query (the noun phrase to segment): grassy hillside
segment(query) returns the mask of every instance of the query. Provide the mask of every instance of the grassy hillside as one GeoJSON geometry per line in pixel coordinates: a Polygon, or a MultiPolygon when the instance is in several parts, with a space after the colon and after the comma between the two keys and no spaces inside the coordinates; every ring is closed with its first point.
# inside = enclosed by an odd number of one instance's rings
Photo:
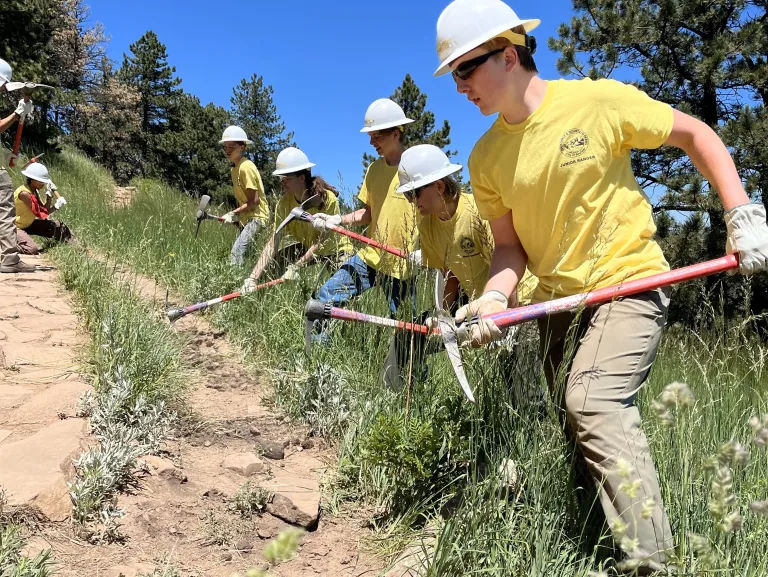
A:
{"type": "MultiPolygon", "coordinates": [[[[302,281],[260,292],[210,310],[209,319],[245,350],[247,358],[274,384],[274,400],[289,414],[338,442],[339,464],[330,486],[332,508],[348,502],[373,507],[384,538],[380,546],[394,552],[416,534],[436,535],[436,547],[429,575],[514,575],[583,576],[611,565],[614,552],[597,515],[588,517],[578,508],[570,472],[570,457],[551,402],[543,410],[529,393],[543,386],[534,357],[535,343],[523,344],[512,351],[466,351],[465,363],[479,402],[467,404],[442,354],[431,357],[429,377],[406,391],[382,390],[376,378],[391,335],[387,330],[351,325],[337,326],[332,346],[304,355],[303,307],[313,288],[330,273],[315,266],[304,271],[302,281]],[[499,467],[507,458],[518,463],[514,492],[506,491],[499,467]]],[[[768,575],[768,520],[749,508],[752,502],[768,500],[768,452],[752,442],[760,427],[750,428],[751,416],[768,413],[768,349],[752,338],[747,324],[702,334],[669,327],[648,386],[641,396],[641,406],[684,574],[768,575]],[[687,383],[696,404],[687,408],[666,394],[671,410],[651,403],[673,382],[687,383]],[[746,461],[734,445],[722,446],[732,440],[739,441],[751,452],[746,461]]],[[[136,181],[137,193],[130,207],[113,208],[111,179],[81,154],[69,151],[45,159],[68,204],[61,215],[87,247],[93,247],[170,286],[191,303],[236,290],[246,273],[227,264],[235,229],[204,221],[197,239],[193,237],[196,201],[153,181],[136,181]]],[[[385,304],[380,291],[371,291],[353,305],[357,309],[385,315],[385,304]]],[[[420,288],[425,305],[429,301],[426,273],[420,288]]]]}

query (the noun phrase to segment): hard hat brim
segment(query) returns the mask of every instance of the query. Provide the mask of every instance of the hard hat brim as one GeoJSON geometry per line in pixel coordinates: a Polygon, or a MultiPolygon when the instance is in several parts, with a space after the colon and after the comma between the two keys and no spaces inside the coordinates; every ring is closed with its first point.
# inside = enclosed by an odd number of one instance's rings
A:
{"type": "Polygon", "coordinates": [[[412,181],[398,187],[397,192],[400,193],[409,192],[418,188],[424,187],[450,175],[460,171],[464,167],[461,165],[455,164],[451,164],[433,173],[418,180],[412,181]]]}
{"type": "Polygon", "coordinates": [[[32,180],[43,183],[44,184],[49,184],[53,181],[49,178],[45,179],[40,177],[36,175],[30,174],[26,169],[21,171],[21,174],[26,177],[32,180]]]}
{"type": "Polygon", "coordinates": [[[405,125],[416,121],[407,118],[401,120],[378,124],[370,127],[365,127],[359,131],[362,133],[368,133],[372,132],[405,125]]]}
{"type": "Polygon", "coordinates": [[[317,165],[314,163],[309,162],[304,164],[284,169],[279,169],[272,172],[273,176],[282,176],[299,172],[311,168],[317,165]]]}
{"type": "Polygon", "coordinates": [[[247,140],[233,139],[223,139],[219,141],[219,144],[223,144],[227,142],[243,142],[247,145],[249,145],[253,143],[253,141],[246,139],[247,140]]]}
{"type": "Polygon", "coordinates": [[[450,65],[452,62],[488,41],[498,36],[504,32],[518,26],[523,26],[527,34],[540,25],[541,19],[528,19],[526,20],[517,20],[510,22],[508,21],[488,31],[488,33],[477,37],[476,39],[459,47],[443,60],[434,74],[435,78],[451,72],[450,65]]]}

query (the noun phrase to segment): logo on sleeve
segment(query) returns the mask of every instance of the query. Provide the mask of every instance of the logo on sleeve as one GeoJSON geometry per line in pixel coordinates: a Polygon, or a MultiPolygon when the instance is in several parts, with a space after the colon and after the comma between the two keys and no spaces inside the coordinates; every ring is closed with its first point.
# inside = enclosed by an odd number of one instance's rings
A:
{"type": "Polygon", "coordinates": [[[581,162],[594,159],[595,155],[583,156],[587,153],[590,144],[590,140],[587,134],[582,129],[574,128],[565,132],[561,138],[559,144],[561,153],[568,158],[574,159],[560,164],[560,167],[566,167],[581,162]]]}

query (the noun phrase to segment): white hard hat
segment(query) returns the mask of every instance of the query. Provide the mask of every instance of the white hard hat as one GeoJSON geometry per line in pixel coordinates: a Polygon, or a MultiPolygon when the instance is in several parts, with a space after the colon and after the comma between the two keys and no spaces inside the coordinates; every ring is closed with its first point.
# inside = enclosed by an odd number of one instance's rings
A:
{"type": "Polygon", "coordinates": [[[433,145],[424,144],[411,147],[403,152],[398,170],[400,185],[396,192],[402,193],[411,191],[430,184],[461,170],[461,165],[451,163],[448,157],[441,149],[433,145]]]}
{"type": "Polygon", "coordinates": [[[540,24],[540,19],[521,20],[509,6],[500,0],[454,0],[440,15],[437,25],[437,48],[440,64],[434,75],[439,76],[450,72],[450,63],[486,42],[518,26],[523,26],[526,32],[530,32],[540,24]]]}
{"type": "Polygon", "coordinates": [[[390,99],[383,98],[375,101],[368,108],[366,112],[364,127],[360,132],[366,133],[401,126],[415,121],[406,118],[405,113],[399,105],[390,99]]]}
{"type": "Polygon", "coordinates": [[[4,60],[0,58],[0,87],[6,83],[11,82],[12,74],[12,69],[10,65],[4,60]]]}
{"type": "Polygon", "coordinates": [[[276,169],[272,175],[279,176],[299,172],[317,165],[310,162],[306,154],[297,148],[293,147],[288,147],[279,153],[276,160],[276,169]]]}
{"type": "Polygon", "coordinates": [[[32,163],[23,170],[21,172],[22,175],[33,180],[46,184],[52,183],[47,167],[40,163],[32,163]]]}
{"type": "Polygon", "coordinates": [[[246,132],[241,128],[237,126],[229,126],[224,130],[222,138],[219,143],[220,144],[227,142],[243,142],[251,145],[252,141],[248,139],[246,132]]]}

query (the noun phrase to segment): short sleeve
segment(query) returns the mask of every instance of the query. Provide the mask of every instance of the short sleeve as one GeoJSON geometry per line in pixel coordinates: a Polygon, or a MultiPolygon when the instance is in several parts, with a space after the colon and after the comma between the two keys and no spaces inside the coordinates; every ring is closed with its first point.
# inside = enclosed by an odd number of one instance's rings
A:
{"type": "Polygon", "coordinates": [[[287,205],[285,201],[286,196],[282,196],[275,207],[274,221],[273,224],[273,232],[276,232],[277,228],[282,221],[288,216],[287,205]]]}
{"type": "Polygon", "coordinates": [[[670,105],[653,99],[645,93],[634,86],[616,81],[609,80],[599,82],[605,86],[600,93],[614,111],[620,142],[621,149],[627,151],[633,149],[656,149],[663,145],[668,139],[673,127],[673,110],[670,105]]]}
{"type": "Polygon", "coordinates": [[[325,205],[324,210],[327,214],[334,215],[340,214],[340,209],[338,201],[334,193],[330,191],[326,191],[325,205]]]}
{"type": "Polygon", "coordinates": [[[371,166],[374,165],[370,165],[366,171],[366,174],[361,187],[360,191],[358,195],[358,199],[363,203],[367,205],[370,205],[369,198],[369,194],[367,184],[368,180],[370,176],[371,166]]]}
{"type": "Polygon", "coordinates": [[[482,152],[475,147],[470,156],[468,163],[470,178],[475,201],[479,213],[481,217],[489,221],[495,220],[505,215],[510,210],[504,205],[500,190],[495,190],[488,177],[492,171],[484,165],[482,152]]]}
{"type": "Polygon", "coordinates": [[[252,162],[244,162],[241,166],[239,177],[240,177],[240,183],[243,191],[250,189],[255,190],[259,193],[263,193],[263,186],[259,171],[252,162]]]}

